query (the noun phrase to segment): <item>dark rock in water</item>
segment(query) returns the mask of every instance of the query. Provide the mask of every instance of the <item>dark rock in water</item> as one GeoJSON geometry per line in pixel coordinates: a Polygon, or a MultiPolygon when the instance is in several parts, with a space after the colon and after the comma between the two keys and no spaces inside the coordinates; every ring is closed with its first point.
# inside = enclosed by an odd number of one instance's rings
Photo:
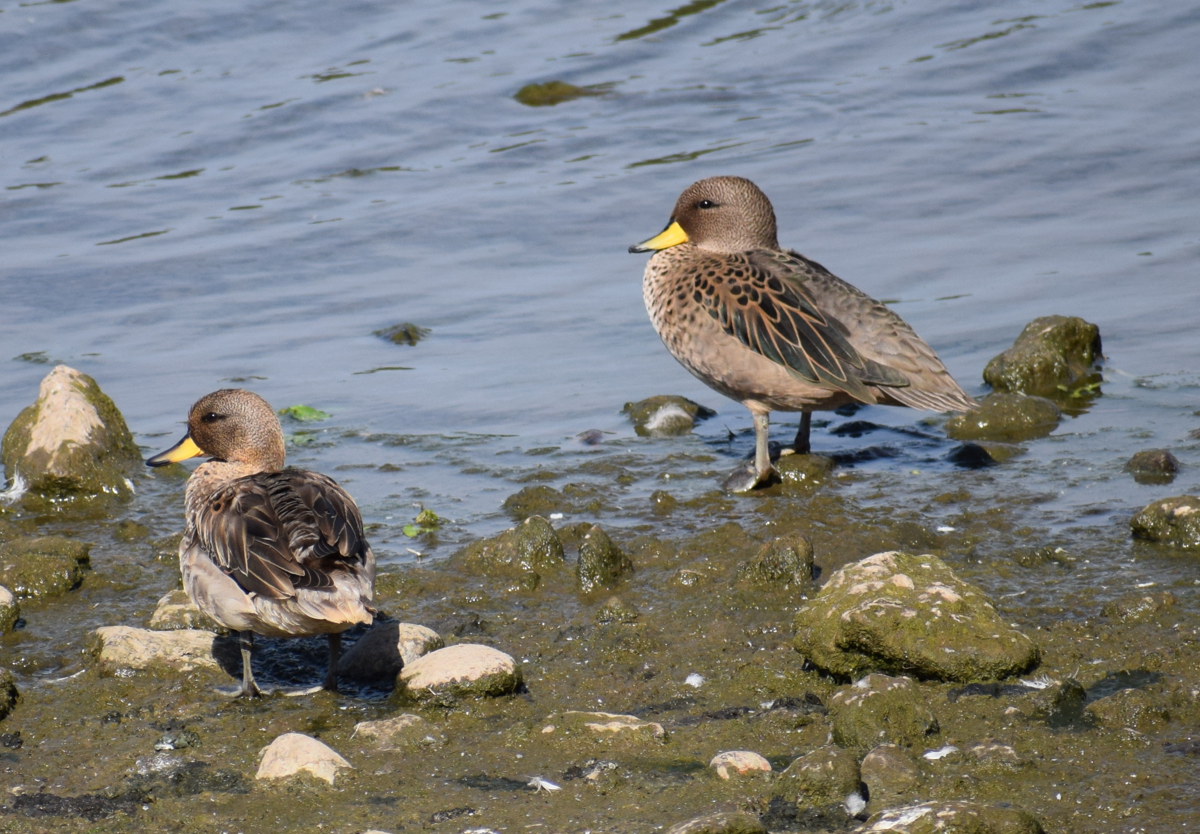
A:
{"type": "Polygon", "coordinates": [[[0,720],[8,715],[19,699],[19,693],[16,684],[15,676],[7,669],[0,667],[0,720]]]}
{"type": "Polygon", "coordinates": [[[0,635],[6,634],[14,629],[17,622],[20,618],[20,609],[16,597],[8,588],[0,586],[0,635]]]}
{"type": "Polygon", "coordinates": [[[1015,444],[986,441],[981,442],[965,442],[951,450],[947,457],[949,461],[959,466],[967,468],[977,468],[1002,463],[1024,452],[1024,448],[1015,444]]]}
{"type": "Polygon", "coordinates": [[[412,323],[406,322],[376,331],[372,334],[395,344],[400,345],[414,346],[420,341],[427,337],[431,332],[430,328],[421,327],[412,323]]]}
{"type": "Polygon", "coordinates": [[[635,431],[639,436],[675,436],[689,433],[696,423],[716,415],[715,411],[681,396],[669,395],[658,395],[636,402],[627,402],[621,411],[634,423],[635,431]]]}
{"type": "Polygon", "coordinates": [[[921,783],[921,772],[919,763],[902,747],[890,743],[877,745],[863,759],[860,765],[861,779],[868,789],[869,804],[872,811],[879,810],[893,805],[914,793],[921,783]]]}
{"type": "Polygon", "coordinates": [[[21,598],[31,598],[59,596],[79,586],[89,565],[90,544],[58,536],[23,537],[0,544],[0,581],[21,598]]]}
{"type": "Polygon", "coordinates": [[[978,409],[953,416],[945,425],[946,434],[957,440],[994,440],[1016,442],[1044,437],[1052,433],[1060,421],[1062,414],[1058,407],[1048,399],[1016,393],[993,393],[983,399],[978,409]]]}
{"type": "Polygon", "coordinates": [[[1026,326],[1012,347],[992,359],[984,369],[983,378],[997,392],[1020,393],[1052,397],[1068,396],[1100,381],[1095,365],[1102,358],[1100,333],[1097,326],[1077,317],[1049,316],[1036,319],[1026,326]]]}
{"type": "Polygon", "coordinates": [[[796,613],[795,648],[817,667],[839,677],[854,678],[872,671],[913,675],[924,680],[966,681],[1000,679],[1025,672],[1037,664],[1040,651],[1030,639],[1003,621],[980,591],[957,577],[944,562],[930,554],[917,556],[899,552],[884,552],[848,565],[835,573],[816,596],[796,613]]]}
{"type": "Polygon", "coordinates": [[[678,504],[678,500],[669,493],[663,490],[656,490],[650,494],[650,502],[652,511],[656,514],[661,515],[666,515],[674,511],[678,504]]]}
{"type": "Polygon", "coordinates": [[[571,501],[554,488],[542,484],[523,488],[506,499],[503,504],[504,510],[512,517],[523,520],[533,516],[546,516],[556,512],[570,512],[573,508],[571,501]]]}
{"type": "Polygon", "coordinates": [[[586,594],[600,588],[611,588],[620,578],[633,570],[633,563],[611,540],[598,525],[592,525],[580,544],[577,571],[579,589],[586,594]]]}
{"type": "Polygon", "coordinates": [[[512,97],[518,102],[526,106],[535,107],[552,106],[581,97],[596,96],[602,95],[608,91],[607,85],[582,87],[559,80],[554,80],[546,82],[526,84],[512,97]]]}
{"type": "Polygon", "coordinates": [[[1125,466],[1125,471],[1130,472],[1136,481],[1141,484],[1156,485],[1163,485],[1173,481],[1180,468],[1179,460],[1169,451],[1164,449],[1142,450],[1133,455],[1125,466]]]}
{"type": "Polygon", "coordinates": [[[668,829],[667,834],[767,834],[767,829],[757,817],[745,813],[735,812],[708,814],[707,815],[677,824],[668,829]]]}
{"type": "Polygon", "coordinates": [[[1182,548],[1200,548],[1200,497],[1184,495],[1153,501],[1131,519],[1133,537],[1167,544],[1182,548]]]}
{"type": "Polygon", "coordinates": [[[872,815],[864,825],[855,830],[852,834],[870,834],[887,831],[891,834],[995,834],[1044,834],[1044,829],[1032,814],[1010,805],[986,805],[968,801],[952,801],[936,800],[900,807],[891,808],[872,815]]]}
{"type": "Polygon", "coordinates": [[[520,524],[494,537],[474,542],[450,557],[469,572],[483,575],[517,579],[520,585],[529,589],[536,588],[543,574],[564,565],[563,545],[553,527],[543,517],[534,515],[528,518],[520,524]]]}
{"type": "Polygon", "coordinates": [[[32,495],[52,499],[95,497],[101,495],[131,497],[133,488],[127,476],[141,469],[141,456],[118,409],[91,377],[60,364],[42,381],[37,401],[19,414],[5,433],[1,452],[7,477],[11,480],[20,477],[32,495]]]}
{"type": "Polygon", "coordinates": [[[814,454],[792,454],[780,456],[774,465],[779,478],[787,486],[816,486],[826,481],[835,467],[834,459],[826,456],[814,454]]]}
{"type": "Polygon", "coordinates": [[[860,785],[860,771],[856,756],[852,752],[833,745],[829,745],[817,749],[798,758],[779,774],[772,789],[772,795],[796,803],[800,807],[812,807],[845,802],[849,795],[858,792],[860,785]]]}
{"type": "Polygon", "coordinates": [[[739,563],[737,570],[739,579],[757,584],[786,588],[791,587],[806,590],[813,586],[813,548],[811,542],[803,535],[795,534],[776,539],[764,545],[756,556],[748,561],[739,563]]]}
{"type": "Polygon", "coordinates": [[[909,747],[922,743],[930,736],[940,732],[938,720],[928,705],[928,698],[912,680],[906,677],[891,677],[879,674],[871,674],[834,694],[829,703],[833,725],[833,741],[844,748],[867,749],[884,742],[909,747]]]}
{"type": "Polygon", "coordinates": [[[1123,596],[1104,605],[1101,611],[1102,615],[1121,622],[1133,623],[1151,620],[1160,612],[1174,607],[1177,602],[1175,595],[1168,591],[1152,593],[1136,593],[1123,596]]]}

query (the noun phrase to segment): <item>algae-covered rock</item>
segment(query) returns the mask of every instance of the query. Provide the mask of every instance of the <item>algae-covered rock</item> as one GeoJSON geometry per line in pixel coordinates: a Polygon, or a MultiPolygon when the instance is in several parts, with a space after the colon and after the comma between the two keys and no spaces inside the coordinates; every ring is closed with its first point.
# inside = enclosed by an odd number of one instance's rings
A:
{"type": "Polygon", "coordinates": [[[777,778],[772,789],[773,795],[795,803],[800,807],[814,807],[845,802],[848,796],[859,791],[861,779],[858,761],[853,753],[833,745],[828,745],[817,749],[794,760],[777,778]]]}
{"type": "Polygon", "coordinates": [[[375,748],[382,751],[396,751],[414,748],[438,747],[445,743],[445,737],[435,725],[420,716],[406,713],[385,719],[361,722],[355,725],[353,735],[370,741],[375,748]]]}
{"type": "Polygon", "coordinates": [[[522,680],[521,670],[513,658],[505,653],[487,646],[463,643],[434,651],[406,665],[397,677],[396,693],[415,701],[428,701],[502,695],[512,693],[520,687],[522,680]]]}
{"type": "Polygon", "coordinates": [[[854,829],[853,834],[876,834],[881,831],[890,834],[1044,834],[1043,828],[1032,814],[1010,805],[987,805],[966,801],[946,801],[938,800],[888,809],[872,815],[864,825],[854,829]]]}
{"type": "Polygon", "coordinates": [[[1035,439],[1047,436],[1057,427],[1062,415],[1057,405],[1045,398],[1017,393],[993,393],[981,400],[978,408],[952,417],[945,425],[946,434],[957,440],[988,440],[1014,442],[1035,439]]]}
{"type": "Polygon", "coordinates": [[[126,497],[133,493],[126,477],[141,466],[141,457],[122,416],[112,401],[90,376],[60,364],[42,381],[37,401],[19,414],[5,433],[0,451],[8,479],[21,477],[32,494],[52,498],[105,494],[126,497]]]}
{"type": "Polygon", "coordinates": [[[1030,639],[1003,621],[980,591],[960,579],[938,558],[928,554],[919,556],[887,551],[843,567],[796,615],[795,648],[821,670],[846,678],[855,678],[872,671],[911,675],[923,679],[962,681],[998,679],[1025,672],[1038,663],[1039,649],[1030,639]]]}
{"type": "Polygon", "coordinates": [[[519,586],[531,589],[536,588],[543,574],[563,566],[564,562],[563,546],[555,530],[544,518],[536,515],[494,537],[474,542],[450,557],[465,570],[472,573],[518,580],[519,586]]]}
{"type": "Polygon", "coordinates": [[[928,737],[939,732],[939,725],[935,715],[928,705],[929,698],[908,677],[893,677],[871,673],[850,686],[835,693],[829,702],[833,726],[833,738],[836,743],[847,748],[866,749],[888,743],[908,747],[924,743],[928,737]]]}
{"type": "Polygon", "coordinates": [[[523,520],[536,516],[542,516],[558,513],[572,512],[575,508],[572,500],[553,488],[545,485],[533,485],[522,489],[506,498],[502,508],[513,518],[523,520]]]}
{"type": "Polygon", "coordinates": [[[199,609],[181,588],[169,592],[160,598],[149,622],[149,629],[163,631],[190,629],[203,630],[220,634],[228,633],[229,630],[219,625],[199,609]]]}
{"type": "Polygon", "coordinates": [[[1101,614],[1114,620],[1126,623],[1144,622],[1151,620],[1161,612],[1174,607],[1178,600],[1169,590],[1160,592],[1145,592],[1128,594],[1105,604],[1101,610],[1101,614]]]}
{"type": "Polygon", "coordinates": [[[1164,485],[1173,481],[1180,468],[1179,460],[1169,451],[1164,449],[1154,449],[1136,452],[1125,465],[1125,471],[1129,472],[1137,483],[1149,485],[1164,485]]]}
{"type": "Polygon", "coordinates": [[[58,536],[36,537],[22,537],[0,544],[0,581],[21,598],[55,597],[80,586],[89,563],[90,544],[58,536]]]}
{"type": "Polygon", "coordinates": [[[277,738],[260,752],[261,761],[255,778],[259,780],[287,778],[302,773],[307,773],[332,785],[339,769],[351,768],[349,762],[331,748],[314,738],[300,733],[285,733],[277,738]]]}
{"type": "Polygon", "coordinates": [[[341,656],[338,666],[338,674],[348,679],[364,681],[376,681],[394,678],[404,666],[431,652],[445,647],[443,639],[434,630],[416,624],[392,622],[379,622],[373,626],[341,656]]]}
{"type": "Polygon", "coordinates": [[[870,807],[872,811],[880,810],[894,805],[911,796],[921,783],[920,765],[914,757],[902,747],[894,744],[882,744],[869,751],[860,764],[861,779],[868,789],[870,807]]]}
{"type": "Polygon", "coordinates": [[[93,650],[106,672],[124,669],[142,670],[157,666],[163,666],[183,671],[190,671],[198,668],[216,670],[220,668],[213,654],[214,635],[210,631],[198,630],[154,631],[124,626],[110,626],[96,629],[93,650]]]}
{"type": "Polygon", "coordinates": [[[16,684],[16,679],[12,672],[6,668],[0,667],[0,720],[4,719],[12,710],[18,701],[20,696],[16,684]]]}
{"type": "Polygon", "coordinates": [[[765,544],[751,560],[739,563],[737,569],[739,579],[761,585],[807,590],[813,586],[813,549],[810,541],[803,535],[796,534],[777,538],[765,544]]]}
{"type": "Polygon", "coordinates": [[[1085,715],[1091,717],[1100,727],[1112,730],[1122,730],[1128,728],[1136,731],[1143,732],[1169,722],[1171,718],[1170,711],[1160,695],[1152,691],[1140,689],[1127,688],[1088,704],[1084,709],[1085,715]]]}
{"type": "Polygon", "coordinates": [[[592,524],[579,546],[579,558],[577,566],[578,588],[585,594],[601,588],[611,588],[621,577],[633,571],[633,563],[611,540],[599,526],[592,524]]]}
{"type": "Polygon", "coordinates": [[[607,86],[582,87],[559,80],[553,80],[545,82],[526,84],[512,96],[516,101],[526,106],[535,107],[552,106],[581,97],[596,96],[603,95],[607,90],[607,86]]]}
{"type": "Polygon", "coordinates": [[[960,444],[949,452],[946,458],[951,462],[962,467],[977,468],[1002,463],[1017,456],[1025,451],[1023,447],[1017,444],[992,441],[983,441],[975,442],[969,441],[960,444]]]}
{"type": "Polygon", "coordinates": [[[607,600],[597,613],[596,618],[597,623],[604,625],[613,624],[632,624],[639,618],[639,610],[616,595],[607,600]]]}
{"type": "Polygon", "coordinates": [[[20,609],[16,597],[8,588],[0,586],[0,635],[5,634],[12,631],[20,617],[20,609]]]}
{"type": "Polygon", "coordinates": [[[1133,537],[1167,544],[1182,548],[1200,548],[1200,496],[1182,495],[1154,501],[1137,513],[1131,521],[1133,537]]]}
{"type": "Polygon", "coordinates": [[[372,334],[397,345],[415,346],[420,341],[427,337],[432,331],[428,328],[419,326],[408,321],[375,331],[372,334]]]}
{"type": "Polygon", "coordinates": [[[775,471],[784,485],[794,487],[813,487],[818,486],[827,480],[835,467],[835,462],[831,457],[815,454],[790,454],[781,456],[774,464],[775,471]]]}
{"type": "Polygon", "coordinates": [[[767,829],[757,817],[743,812],[721,812],[702,816],[676,824],[667,830],[666,834],[767,834],[767,829]]]}
{"type": "Polygon", "coordinates": [[[540,731],[542,736],[551,740],[562,738],[588,738],[609,743],[625,744],[663,743],[667,738],[667,732],[660,723],[647,721],[630,715],[601,712],[567,711],[548,716],[540,731]]]}
{"type": "Polygon", "coordinates": [[[1095,366],[1101,358],[1101,340],[1098,326],[1077,317],[1047,316],[1035,320],[1026,325],[1012,347],[992,359],[983,372],[984,379],[997,392],[1021,393],[1052,397],[1075,391],[1084,386],[1098,382],[1100,378],[1095,366]]]}
{"type": "Polygon", "coordinates": [[[714,416],[715,411],[681,396],[673,395],[658,395],[636,402],[627,402],[621,412],[626,414],[634,425],[635,431],[639,436],[675,436],[685,434],[691,431],[696,423],[714,416]]]}

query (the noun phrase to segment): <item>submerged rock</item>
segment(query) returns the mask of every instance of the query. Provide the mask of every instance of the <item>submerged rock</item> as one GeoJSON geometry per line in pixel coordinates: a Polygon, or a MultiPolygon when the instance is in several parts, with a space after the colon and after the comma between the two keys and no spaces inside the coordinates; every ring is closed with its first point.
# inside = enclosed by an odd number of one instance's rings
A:
{"type": "Polygon", "coordinates": [[[677,824],[668,829],[667,834],[767,834],[767,829],[757,817],[741,812],[720,812],[699,817],[677,824]]]}
{"type": "Polygon", "coordinates": [[[696,423],[717,415],[715,411],[683,397],[674,395],[658,395],[636,402],[627,402],[621,412],[626,414],[634,425],[635,431],[639,436],[659,437],[680,435],[689,433],[696,423]]]}
{"type": "Polygon", "coordinates": [[[828,479],[836,464],[832,458],[816,454],[789,454],[780,456],[774,463],[775,471],[784,485],[795,487],[800,486],[808,487],[820,485],[828,479]]]}
{"type": "Polygon", "coordinates": [[[989,440],[1015,442],[1040,438],[1050,435],[1058,425],[1062,415],[1057,405],[1048,399],[1017,393],[992,393],[981,401],[978,409],[953,416],[945,425],[946,434],[957,440],[989,440]]]}
{"type": "Polygon", "coordinates": [[[9,670],[0,666],[0,720],[4,719],[12,710],[18,701],[20,696],[16,684],[15,675],[9,670]]]}
{"type": "Polygon", "coordinates": [[[32,494],[52,498],[106,494],[127,497],[133,493],[127,476],[141,467],[141,457],[121,414],[92,378],[64,365],[59,365],[42,381],[37,401],[22,411],[8,428],[0,451],[8,479],[14,479],[19,475],[32,494]]]}
{"type": "Polygon", "coordinates": [[[1132,456],[1125,466],[1125,470],[1131,474],[1137,483],[1150,485],[1164,485],[1173,481],[1180,468],[1179,460],[1169,451],[1164,449],[1142,450],[1132,456]]]}
{"type": "Polygon", "coordinates": [[[847,748],[867,749],[882,744],[893,744],[908,747],[925,742],[928,737],[939,732],[938,720],[928,705],[928,698],[908,677],[894,677],[878,674],[870,674],[859,680],[853,686],[837,691],[829,701],[833,727],[833,738],[836,743],[847,748]]]}
{"type": "Polygon", "coordinates": [[[607,92],[607,86],[582,87],[559,80],[553,80],[545,82],[528,84],[519,89],[513,97],[516,101],[524,105],[532,107],[552,106],[581,97],[598,96],[607,92]]]}
{"type": "Polygon", "coordinates": [[[205,614],[193,603],[184,590],[176,589],[161,597],[149,622],[149,629],[163,631],[190,629],[198,629],[220,634],[228,633],[229,630],[219,625],[205,614]]]}
{"type": "Polygon", "coordinates": [[[416,701],[435,700],[447,697],[452,698],[494,696],[512,693],[518,689],[522,681],[521,671],[512,657],[491,647],[474,644],[459,644],[432,652],[406,665],[397,678],[396,691],[416,701]]]}
{"type": "Polygon", "coordinates": [[[1045,834],[1036,817],[1023,810],[1007,805],[987,805],[966,801],[931,801],[882,811],[871,816],[865,824],[854,830],[853,834],[875,834],[882,831],[891,834],[1045,834]]]}
{"type": "Polygon", "coordinates": [[[983,371],[983,378],[997,392],[1021,393],[1054,397],[1069,393],[1089,384],[1099,382],[1100,376],[1095,366],[1101,358],[1101,340],[1098,326],[1077,317],[1047,316],[1035,320],[1026,325],[1012,347],[992,359],[983,371]]]}
{"type": "Polygon", "coordinates": [[[921,772],[919,762],[899,745],[889,743],[879,745],[868,752],[860,764],[861,779],[868,789],[869,801],[872,811],[890,807],[911,795],[921,784],[921,772]]]}
{"type": "Polygon", "coordinates": [[[761,585],[807,590],[813,586],[813,548],[811,543],[804,535],[795,534],[776,538],[763,546],[751,560],[739,563],[737,570],[739,579],[761,585]]]}
{"type": "Polygon", "coordinates": [[[611,540],[598,525],[591,525],[580,543],[577,570],[578,588],[585,594],[598,589],[613,587],[620,578],[633,570],[633,563],[611,540]]]}
{"type": "Polygon", "coordinates": [[[428,328],[419,326],[409,322],[405,322],[374,331],[373,334],[394,344],[401,345],[414,346],[420,341],[429,336],[432,331],[428,328]]]}
{"type": "Polygon", "coordinates": [[[550,715],[541,729],[542,736],[589,737],[601,740],[638,743],[653,742],[657,743],[665,741],[667,737],[666,729],[659,723],[642,720],[636,716],[603,712],[568,711],[550,715]]]}
{"type": "Polygon", "coordinates": [[[300,733],[285,733],[277,738],[260,752],[261,761],[255,779],[262,780],[286,778],[304,772],[333,785],[338,769],[349,769],[353,767],[340,754],[316,739],[300,733]]]}
{"type": "Polygon", "coordinates": [[[415,624],[392,622],[381,622],[373,626],[341,656],[338,666],[338,674],[352,680],[369,681],[385,680],[396,676],[404,666],[411,664],[424,655],[444,647],[444,641],[434,630],[415,624]]]}
{"type": "Polygon", "coordinates": [[[717,754],[709,763],[709,767],[713,769],[719,778],[727,780],[736,775],[744,775],[772,771],[769,761],[759,754],[751,751],[726,751],[717,754]]]}
{"type": "Polygon", "coordinates": [[[79,586],[90,563],[90,544],[59,536],[21,537],[0,545],[0,581],[21,598],[53,597],[61,595],[79,586]]]}
{"type": "Polygon", "coordinates": [[[774,784],[773,795],[794,802],[800,807],[814,807],[844,803],[851,794],[857,794],[860,788],[860,770],[855,754],[834,745],[829,745],[817,749],[794,760],[778,777],[774,784]]]}
{"type": "Polygon", "coordinates": [[[1141,510],[1131,521],[1133,537],[1167,544],[1182,548],[1200,548],[1200,496],[1183,495],[1154,501],[1141,510]]]}
{"type": "Polygon", "coordinates": [[[102,666],[111,671],[122,669],[142,670],[158,664],[183,671],[190,671],[197,668],[217,670],[219,665],[213,654],[213,632],[198,630],[155,631],[124,626],[99,627],[94,633],[97,642],[93,648],[102,666]]]}
{"type": "Polygon", "coordinates": [[[20,617],[20,609],[16,597],[8,588],[0,586],[0,636],[13,630],[20,617]]]}
{"type": "Polygon", "coordinates": [[[1161,612],[1174,607],[1178,600],[1169,590],[1159,592],[1147,592],[1128,594],[1105,604],[1101,611],[1102,615],[1124,623],[1133,623],[1151,620],[1161,612]]]}
{"type": "Polygon", "coordinates": [[[910,675],[923,679],[962,681],[1000,679],[1030,670],[1039,661],[1039,649],[1030,639],[1003,621],[980,591],[956,577],[947,565],[935,556],[889,552],[877,554],[838,570],[815,597],[797,612],[794,647],[822,671],[850,679],[874,671],[910,675]]]}
{"type": "Polygon", "coordinates": [[[509,529],[494,537],[474,542],[456,553],[450,558],[470,573],[518,580],[518,586],[531,590],[537,587],[544,573],[558,569],[564,565],[563,545],[553,527],[541,516],[533,515],[515,527],[509,529]]]}
{"type": "Polygon", "coordinates": [[[440,746],[445,743],[445,737],[432,723],[419,716],[407,713],[381,720],[361,722],[355,725],[353,734],[370,740],[376,749],[384,751],[395,751],[417,747],[431,747],[440,746]]]}

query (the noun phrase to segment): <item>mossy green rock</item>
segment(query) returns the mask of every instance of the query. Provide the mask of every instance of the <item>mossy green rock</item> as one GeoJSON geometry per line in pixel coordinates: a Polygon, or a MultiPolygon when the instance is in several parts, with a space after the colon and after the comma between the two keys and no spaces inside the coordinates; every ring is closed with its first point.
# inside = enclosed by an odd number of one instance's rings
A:
{"type": "Polygon", "coordinates": [[[599,526],[591,525],[579,545],[579,558],[577,566],[577,576],[579,589],[585,594],[600,589],[613,587],[620,578],[633,571],[633,563],[611,540],[599,526]]]}
{"type": "Polygon", "coordinates": [[[132,493],[126,477],[141,467],[141,456],[119,411],[91,377],[60,364],[42,381],[37,401],[19,414],[5,433],[0,451],[9,480],[21,475],[32,494],[50,498],[104,495],[129,497],[132,493]]]}
{"type": "Polygon", "coordinates": [[[1131,519],[1131,526],[1134,537],[1167,544],[1182,548],[1200,548],[1200,496],[1183,495],[1153,501],[1131,519]]]}
{"type": "Polygon", "coordinates": [[[992,359],[983,372],[984,379],[997,392],[1021,393],[1053,397],[1068,394],[1079,387],[1100,380],[1094,366],[1101,357],[1101,340],[1098,326],[1077,317],[1048,316],[1036,319],[1025,326],[1012,347],[992,359]]]}
{"type": "Polygon", "coordinates": [[[635,432],[640,436],[676,436],[689,433],[696,423],[716,415],[715,411],[681,396],[673,395],[658,395],[636,402],[627,402],[622,410],[634,424],[635,432]]]}
{"type": "Polygon", "coordinates": [[[775,471],[784,485],[794,487],[813,487],[818,486],[827,480],[835,467],[835,461],[827,456],[812,454],[791,454],[780,456],[774,465],[775,471]]]}
{"type": "Polygon", "coordinates": [[[1006,805],[987,805],[966,801],[931,801],[900,807],[887,809],[871,816],[865,824],[854,830],[852,834],[874,834],[879,831],[894,834],[1045,834],[1036,817],[1021,809],[1006,805]]]}
{"type": "Polygon", "coordinates": [[[945,429],[950,437],[960,440],[991,440],[1016,442],[1044,437],[1052,433],[1063,415],[1056,404],[1045,398],[1017,393],[993,393],[983,399],[977,409],[957,415],[946,422],[945,429]]]}
{"type": "Polygon", "coordinates": [[[740,580],[766,586],[807,590],[813,586],[813,548],[811,542],[803,535],[795,534],[789,536],[779,537],[765,544],[752,559],[738,564],[738,576],[740,580]]]}
{"type": "Polygon", "coordinates": [[[57,536],[18,538],[0,545],[0,581],[20,598],[54,597],[65,593],[80,585],[89,562],[90,545],[76,540],[57,536]]]}
{"type": "Polygon", "coordinates": [[[883,744],[893,744],[905,747],[921,744],[940,731],[937,718],[928,705],[929,699],[910,678],[871,674],[835,693],[829,702],[835,743],[843,747],[864,750],[883,744]]]}
{"type": "Polygon", "coordinates": [[[871,671],[911,675],[920,679],[967,681],[1000,679],[1032,669],[1039,661],[1039,650],[1032,640],[1003,621],[980,591],[958,578],[944,562],[930,554],[917,556],[900,552],[884,552],[837,570],[815,598],[802,607],[796,615],[794,647],[817,667],[841,678],[856,678],[871,671]]]}
{"type": "Polygon", "coordinates": [[[13,630],[20,617],[20,609],[16,597],[8,588],[0,586],[0,635],[8,633],[13,630]]]}
{"type": "Polygon", "coordinates": [[[779,774],[772,791],[774,796],[796,803],[801,807],[818,807],[826,805],[843,803],[850,794],[858,791],[861,779],[858,762],[854,753],[833,745],[829,745],[817,749],[798,758],[779,774]]]}
{"type": "Polygon", "coordinates": [[[12,710],[18,701],[20,696],[13,673],[7,669],[0,667],[0,720],[6,717],[12,710]]]}
{"type": "Polygon", "coordinates": [[[604,88],[594,88],[582,87],[559,80],[554,80],[546,82],[526,84],[512,98],[524,105],[532,107],[553,106],[563,102],[582,97],[601,95],[605,92],[604,88]]]}
{"type": "Polygon", "coordinates": [[[515,527],[507,530],[497,536],[472,543],[452,556],[466,570],[481,575],[517,579],[520,585],[532,589],[538,585],[543,574],[564,566],[563,546],[553,527],[541,516],[531,516],[515,527]]]}

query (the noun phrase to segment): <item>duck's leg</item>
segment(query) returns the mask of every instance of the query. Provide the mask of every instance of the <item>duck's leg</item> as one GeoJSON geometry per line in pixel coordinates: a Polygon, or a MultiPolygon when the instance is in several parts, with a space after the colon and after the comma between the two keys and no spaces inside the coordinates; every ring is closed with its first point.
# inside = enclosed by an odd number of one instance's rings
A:
{"type": "Polygon", "coordinates": [[[800,424],[792,446],[793,449],[796,454],[809,454],[811,451],[810,441],[811,419],[812,416],[810,411],[803,411],[800,424]]]}
{"type": "Polygon", "coordinates": [[[247,631],[237,632],[242,663],[242,683],[240,687],[220,687],[216,690],[222,694],[234,697],[257,697],[262,695],[254,680],[251,665],[251,658],[253,646],[253,632],[247,631]]]}
{"type": "Polygon", "coordinates": [[[745,463],[733,470],[724,480],[722,484],[723,488],[732,492],[746,492],[770,480],[773,470],[771,465],[769,445],[769,412],[752,409],[752,414],[756,438],[754,463],[745,463]]]}
{"type": "Polygon", "coordinates": [[[341,638],[341,633],[331,633],[327,634],[329,650],[329,666],[326,677],[323,684],[324,689],[335,692],[337,691],[337,669],[340,656],[341,638]]]}

